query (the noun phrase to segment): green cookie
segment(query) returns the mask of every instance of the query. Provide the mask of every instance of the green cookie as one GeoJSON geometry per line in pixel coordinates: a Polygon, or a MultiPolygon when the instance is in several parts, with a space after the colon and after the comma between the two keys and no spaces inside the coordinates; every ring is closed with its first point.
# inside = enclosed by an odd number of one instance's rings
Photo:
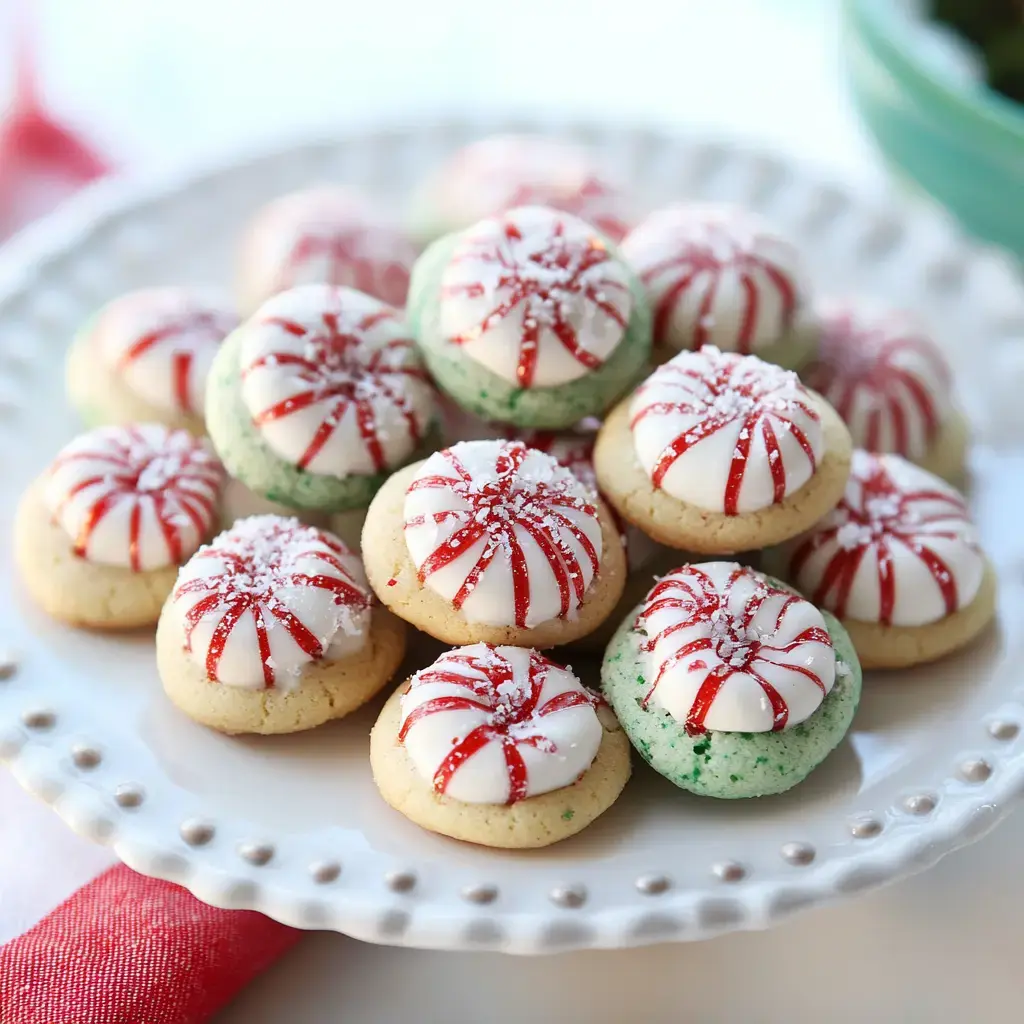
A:
{"type": "Polygon", "coordinates": [[[644,637],[632,629],[639,606],[622,623],[608,647],[602,667],[602,689],[634,747],[653,768],[681,788],[699,795],[727,799],[745,798],[783,793],[807,777],[839,743],[848,731],[859,702],[862,683],[862,671],[846,631],[831,614],[821,611],[836,652],[837,672],[834,687],[811,717],[792,728],[776,732],[746,733],[711,731],[692,736],[666,711],[654,706],[643,708],[640,703],[650,687],[645,679],[646,661],[638,646],[644,637]]]}
{"type": "MultiPolygon", "coordinates": [[[[242,399],[239,351],[244,332],[236,329],[222,344],[213,362],[207,384],[205,414],[207,430],[216,451],[228,472],[255,493],[271,501],[298,509],[339,512],[367,507],[378,489],[398,466],[378,474],[354,475],[342,478],[312,473],[283,460],[265,443],[242,399]]],[[[418,450],[410,455],[405,464],[424,458],[439,447],[439,428],[436,423],[431,426],[418,450]]]]}
{"type": "MultiPolygon", "coordinates": [[[[488,421],[512,424],[521,427],[552,429],[566,428],[585,418],[603,413],[615,400],[635,385],[646,374],[651,346],[650,312],[643,288],[631,273],[629,282],[634,304],[625,335],[606,362],[599,368],[573,381],[550,387],[519,388],[485,368],[447,340],[440,328],[440,287],[444,271],[462,235],[454,232],[434,242],[418,259],[412,271],[406,314],[428,367],[439,387],[464,409],[488,421]]],[[[608,242],[609,251],[619,259],[615,248],[608,242]]]]}

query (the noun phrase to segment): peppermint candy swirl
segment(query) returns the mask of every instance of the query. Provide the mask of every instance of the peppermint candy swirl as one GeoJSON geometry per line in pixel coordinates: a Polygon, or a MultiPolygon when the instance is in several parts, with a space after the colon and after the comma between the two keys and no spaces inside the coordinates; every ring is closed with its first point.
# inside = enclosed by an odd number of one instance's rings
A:
{"type": "Polygon", "coordinates": [[[693,736],[707,731],[752,732],[779,731],[796,725],[811,716],[834,686],[837,659],[821,613],[811,603],[768,582],[764,576],[736,563],[713,562],[684,566],[661,579],[648,594],[635,625],[647,635],[640,648],[648,657],[650,687],[642,700],[645,707],[652,704],[667,712],[693,736]]]}
{"type": "Polygon", "coordinates": [[[621,252],[645,285],[654,315],[653,330],[655,345],[671,350],[698,349],[708,344],[730,351],[754,353],[788,334],[805,303],[802,268],[796,248],[756,215],[739,208],[676,203],[651,214],[624,239],[621,252]]]}
{"type": "Polygon", "coordinates": [[[841,503],[791,548],[789,576],[813,601],[840,617],[885,625],[913,627],[937,622],[969,604],[977,596],[985,570],[985,561],[964,498],[941,479],[892,454],[875,455],[857,449],[854,454],[851,474],[841,503]]]}
{"type": "Polygon", "coordinates": [[[575,614],[600,566],[603,540],[593,493],[548,455],[529,449],[520,442],[479,441],[459,443],[426,459],[409,486],[404,505],[405,539],[421,582],[447,600],[471,622],[523,628],[575,614]]]}
{"type": "Polygon", "coordinates": [[[102,427],[75,438],[58,455],[47,473],[43,493],[45,504],[71,539],[75,555],[94,563],[127,568],[139,573],[181,563],[197,549],[212,529],[225,479],[223,468],[205,444],[184,430],[173,430],[154,424],[102,427]]]}
{"type": "Polygon", "coordinates": [[[440,318],[441,330],[450,343],[461,347],[467,356],[510,383],[523,388],[553,386],[573,381],[601,367],[625,336],[633,306],[626,267],[609,253],[605,242],[583,221],[542,207],[521,207],[474,225],[458,243],[442,276],[440,318]]]}
{"type": "Polygon", "coordinates": [[[706,347],[697,352],[682,352],[660,368],[636,391],[630,406],[630,426],[638,459],[654,485],[677,499],[702,508],[735,516],[779,503],[810,480],[824,452],[824,438],[819,414],[796,375],[755,358],[706,347]]]}
{"type": "Polygon", "coordinates": [[[274,297],[244,326],[240,354],[242,398],[266,444],[282,459],[310,473],[340,477],[381,473],[401,463],[417,448],[435,414],[434,394],[414,344],[394,310],[357,290],[310,284],[274,297]]]}
{"type": "Polygon", "coordinates": [[[405,304],[411,268],[417,254],[413,242],[364,199],[340,188],[322,186],[284,196],[265,207],[254,221],[243,252],[242,283],[252,309],[276,293],[305,284],[325,284],[355,288],[398,308],[405,304]]]}
{"type": "Polygon", "coordinates": [[[91,338],[103,360],[131,391],[155,408],[164,412],[202,415],[208,372],[221,341],[237,326],[237,318],[227,301],[215,293],[200,289],[167,287],[138,290],[119,297],[103,308],[96,321],[91,338]]]}
{"type": "Polygon", "coordinates": [[[180,571],[170,607],[186,650],[211,681],[251,689],[277,687],[288,690],[299,684],[302,669],[311,662],[345,657],[362,648],[369,627],[371,598],[360,560],[333,535],[280,516],[267,515],[244,518],[199,550],[180,571]]]}
{"type": "Polygon", "coordinates": [[[534,650],[480,643],[446,652],[433,665],[415,674],[403,699],[399,737],[416,768],[438,793],[466,803],[512,804],[522,799],[569,786],[591,766],[601,742],[602,728],[595,710],[598,698],[586,690],[571,671],[554,663],[534,650]]]}
{"type": "Polygon", "coordinates": [[[584,150],[566,143],[537,137],[506,135],[480,140],[460,149],[437,174],[428,200],[435,216],[454,230],[520,206],[544,206],[571,214],[592,225],[615,242],[619,241],[629,228],[627,205],[621,190],[606,177],[584,150]]]}
{"type": "Polygon", "coordinates": [[[869,451],[894,452],[913,460],[923,458],[935,443],[942,426],[952,410],[952,381],[949,366],[937,345],[909,315],[895,312],[867,313],[848,305],[832,304],[820,313],[821,338],[817,360],[804,374],[809,386],[821,392],[848,425],[855,445],[869,451]]]}

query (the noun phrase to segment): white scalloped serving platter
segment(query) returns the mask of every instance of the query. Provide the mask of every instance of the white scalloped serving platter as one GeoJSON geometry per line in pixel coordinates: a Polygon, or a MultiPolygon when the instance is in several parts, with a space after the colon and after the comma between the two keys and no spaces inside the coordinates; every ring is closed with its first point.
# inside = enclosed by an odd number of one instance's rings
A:
{"type": "MultiPolygon", "coordinates": [[[[370,781],[367,734],[379,702],[348,720],[290,738],[226,738],[194,725],[168,703],[158,683],[150,636],[105,636],[66,629],[35,612],[15,579],[5,545],[0,585],[0,754],[24,787],[48,802],[74,830],[112,847],[132,868],[181,883],[210,904],[258,910],[297,927],[334,929],[371,941],[441,948],[497,949],[523,953],[582,947],[615,947],[767,926],[802,908],[878,886],[923,868],[993,827],[1024,788],[1024,555],[1024,287],[1010,262],[966,243],[941,217],[921,208],[872,201],[799,165],[723,142],[674,139],[646,132],[573,125],[565,130],[600,149],[648,207],[675,195],[737,199],[765,211],[802,241],[821,289],[871,293],[921,311],[948,348],[976,431],[971,498],[987,545],[1001,573],[1000,622],[975,647],[932,668],[867,678],[862,706],[848,739],[805,784],[785,796],[731,804],[690,797],[640,764],[618,804],[584,833],[549,850],[513,854],[484,850],[422,832],[385,806],[370,781]]],[[[321,179],[345,180],[397,202],[443,153],[469,137],[513,126],[492,123],[367,134],[308,144],[147,185],[102,184],[16,241],[0,256],[0,461],[3,529],[8,532],[18,492],[77,428],[62,396],[62,356],[74,329],[100,303],[125,289],[150,283],[229,280],[232,250],[243,221],[260,203],[288,189],[321,179]]]]}

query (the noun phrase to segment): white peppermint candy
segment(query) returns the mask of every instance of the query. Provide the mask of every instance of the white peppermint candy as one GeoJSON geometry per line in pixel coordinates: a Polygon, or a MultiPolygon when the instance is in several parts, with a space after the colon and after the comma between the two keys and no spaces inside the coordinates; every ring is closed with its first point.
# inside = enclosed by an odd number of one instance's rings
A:
{"type": "Polygon", "coordinates": [[[467,230],[454,250],[441,279],[440,327],[447,341],[462,348],[465,355],[508,382],[523,387],[549,387],[576,380],[601,367],[624,338],[633,306],[626,267],[609,253],[604,241],[583,220],[542,207],[521,207],[479,223],[467,230]]]}
{"type": "Polygon", "coordinates": [[[586,151],[567,143],[541,137],[502,135],[479,140],[459,149],[436,174],[427,191],[425,201],[433,218],[450,230],[458,229],[519,206],[546,206],[578,217],[615,241],[620,240],[629,228],[627,204],[621,190],[611,182],[586,151]]]}
{"type": "Polygon", "coordinates": [[[707,343],[723,350],[757,354],[758,350],[780,340],[791,328],[806,302],[803,271],[796,248],[757,215],[736,207],[678,203],[653,212],[622,241],[622,255],[644,283],[654,315],[653,330],[655,345],[669,350],[698,349],[707,343]]]}
{"type": "Polygon", "coordinates": [[[985,570],[985,558],[963,497],[941,479],[892,454],[875,455],[856,449],[846,490],[838,506],[791,548],[789,573],[794,582],[818,604],[840,617],[895,626],[918,626],[939,621],[969,604],[978,593],[985,570]]]}
{"type": "Polygon", "coordinates": [[[806,483],[815,471],[825,450],[822,424],[811,398],[795,374],[752,357],[723,352],[709,346],[697,352],[683,352],[656,370],[635,393],[630,406],[630,423],[636,455],[655,487],[678,499],[701,508],[730,515],[743,514],[779,503],[806,483]]]}
{"type": "Polygon", "coordinates": [[[62,449],[48,471],[44,488],[44,502],[72,541],[75,554],[91,562],[143,571],[179,564],[197,549],[214,525],[225,476],[221,466],[204,442],[183,430],[172,430],[154,423],[128,426],[104,426],[79,436],[62,449]]]}
{"type": "Polygon", "coordinates": [[[242,398],[266,444],[282,459],[310,473],[340,477],[381,473],[403,462],[418,446],[435,415],[435,396],[410,335],[394,309],[358,291],[324,285],[308,285],[273,297],[241,329],[240,359],[242,398]]]}
{"type": "Polygon", "coordinates": [[[855,445],[869,451],[894,452],[913,460],[923,458],[935,443],[953,408],[951,370],[936,343],[910,315],[893,311],[872,312],[844,304],[829,304],[819,314],[821,334],[816,362],[803,373],[808,385],[818,391],[830,402],[849,427],[855,445]]]}
{"type": "Polygon", "coordinates": [[[530,649],[479,643],[449,651],[413,677],[408,692],[402,696],[400,738],[417,770],[438,793],[466,803],[508,804],[570,785],[591,766],[601,742],[602,728],[594,707],[599,699],[587,691],[573,673],[530,649]]]}
{"type": "Polygon", "coordinates": [[[404,503],[405,539],[422,583],[459,609],[468,621],[523,628],[553,619],[574,617],[600,567],[602,538],[594,494],[551,457],[517,442],[476,441],[459,443],[426,459],[409,486],[404,503]]]}
{"type": "Polygon", "coordinates": [[[764,576],[734,562],[711,562],[684,566],[661,579],[649,593],[635,623],[647,634],[642,646],[648,665],[647,689],[642,705],[663,708],[693,736],[707,731],[748,732],[778,731],[798,724],[814,713],[835,684],[836,656],[822,615],[811,603],[768,582],[764,576]]]}
{"type": "Polygon", "coordinates": [[[214,291],[194,288],[166,287],[132,291],[108,303],[99,314],[91,333],[91,340],[97,347],[102,359],[132,392],[155,408],[170,413],[203,414],[207,374],[221,342],[237,324],[237,317],[227,300],[214,291]]]}
{"type": "Polygon", "coordinates": [[[242,252],[241,285],[247,310],[253,310],[276,293],[301,285],[318,283],[355,288],[398,308],[405,304],[411,267],[417,255],[411,240],[366,200],[340,187],[320,186],[283,196],[262,209],[252,224],[242,252]]]}
{"type": "Polygon", "coordinates": [[[360,560],[333,535],[284,517],[267,515],[243,518],[198,551],[180,571],[169,611],[175,618],[185,648],[211,681],[250,689],[275,687],[288,689],[298,685],[303,668],[312,662],[349,656],[364,645],[370,622],[371,597],[360,560]]]}

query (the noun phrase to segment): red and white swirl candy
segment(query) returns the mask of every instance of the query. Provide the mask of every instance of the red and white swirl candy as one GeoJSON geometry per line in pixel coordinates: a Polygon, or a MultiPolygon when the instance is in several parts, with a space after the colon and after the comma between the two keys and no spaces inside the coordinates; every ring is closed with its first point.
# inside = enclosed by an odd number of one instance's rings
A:
{"type": "Polygon", "coordinates": [[[630,424],[637,458],[655,486],[683,502],[728,515],[743,514],[779,503],[806,483],[814,473],[825,449],[822,425],[811,398],[795,374],[750,356],[725,353],[709,346],[697,352],[683,352],[657,369],[635,393],[630,406],[630,424]]]}
{"type": "Polygon", "coordinates": [[[914,460],[923,458],[935,443],[943,425],[952,410],[952,373],[939,347],[911,315],[893,311],[875,313],[844,304],[830,304],[819,313],[820,343],[816,362],[804,373],[804,380],[830,402],[849,427],[855,445],[870,451],[893,452],[914,460]]]}
{"type": "Polygon", "coordinates": [[[840,617],[886,625],[911,627],[937,622],[971,603],[978,593],[985,570],[985,559],[963,497],[945,482],[894,454],[875,455],[856,449],[846,490],[840,504],[792,547],[788,571],[795,584],[815,602],[840,617]]]}
{"type": "Polygon", "coordinates": [[[274,294],[304,284],[321,283],[355,288],[398,308],[405,304],[410,272],[417,253],[412,241],[366,200],[342,188],[320,186],[281,197],[262,209],[252,224],[241,254],[240,285],[245,310],[252,311],[274,294]]]}
{"type": "Polygon", "coordinates": [[[203,415],[207,374],[221,342],[237,324],[237,317],[229,303],[215,292],[202,289],[163,286],[130,292],[108,303],[97,317],[89,338],[105,364],[141,399],[162,412],[203,415]]]}
{"type": "MultiPolygon", "coordinates": [[[[560,431],[509,428],[504,435],[508,438],[521,441],[529,447],[550,455],[562,466],[569,470],[592,493],[600,493],[593,463],[593,452],[600,421],[591,417],[585,419],[570,430],[560,431]]],[[[658,545],[639,529],[624,521],[611,510],[626,550],[628,568],[630,572],[639,570],[650,564],[658,553],[658,545]]]]}
{"type": "Polygon", "coordinates": [[[567,143],[539,137],[504,135],[480,140],[463,147],[440,169],[428,187],[422,201],[430,218],[449,230],[455,230],[519,206],[534,205],[545,206],[571,214],[591,224],[614,241],[619,241],[628,230],[630,217],[624,194],[601,170],[586,151],[567,143]]]}
{"type": "Polygon", "coordinates": [[[604,241],[582,220],[544,207],[521,207],[476,224],[458,241],[441,279],[440,325],[444,336],[470,358],[504,380],[520,387],[549,387],[573,381],[601,367],[624,338],[633,306],[627,269],[608,250],[604,241]]]}
{"type": "Polygon", "coordinates": [[[549,456],[514,441],[475,441],[459,443],[426,459],[409,486],[404,503],[405,541],[422,583],[448,601],[471,622],[523,628],[575,614],[600,566],[603,539],[594,494],[549,456]]]}
{"type": "Polygon", "coordinates": [[[571,672],[530,649],[479,643],[449,651],[413,677],[408,692],[402,696],[400,738],[417,770],[438,793],[466,803],[508,804],[570,785],[591,766],[601,742],[602,728],[595,709],[598,701],[571,672]]]}
{"type": "Polygon", "coordinates": [[[821,613],[809,602],[770,583],[759,573],[731,561],[686,565],[662,578],[649,593],[635,623],[646,635],[641,648],[648,658],[648,687],[642,705],[663,708],[693,736],[708,731],[751,732],[779,731],[796,725],[810,717],[833,687],[836,673],[835,652],[821,613]]]}
{"type": "Polygon", "coordinates": [[[404,461],[420,443],[435,415],[434,391],[421,364],[415,345],[395,310],[356,290],[309,284],[273,297],[243,326],[239,354],[242,399],[265,443],[282,459],[310,473],[340,477],[381,473],[404,461]]]}
{"type": "Polygon", "coordinates": [[[765,347],[779,341],[791,330],[806,301],[803,271],[797,249],[757,215],[736,207],[678,203],[653,212],[624,238],[621,253],[645,285],[654,316],[654,344],[670,351],[693,349],[709,344],[725,350],[756,354],[765,347]]]}
{"type": "Polygon", "coordinates": [[[45,476],[44,499],[54,518],[70,537],[75,554],[91,562],[127,568],[139,572],[180,564],[194,552],[213,529],[225,477],[224,470],[204,442],[185,432],[154,424],[101,427],[75,438],[59,453],[45,476]]]}
{"type": "Polygon", "coordinates": [[[300,684],[302,670],[313,661],[341,659],[363,647],[370,624],[371,597],[359,559],[331,534],[280,516],[267,515],[244,518],[198,551],[180,571],[169,610],[181,632],[183,646],[211,681],[246,688],[292,688],[300,684]]]}

